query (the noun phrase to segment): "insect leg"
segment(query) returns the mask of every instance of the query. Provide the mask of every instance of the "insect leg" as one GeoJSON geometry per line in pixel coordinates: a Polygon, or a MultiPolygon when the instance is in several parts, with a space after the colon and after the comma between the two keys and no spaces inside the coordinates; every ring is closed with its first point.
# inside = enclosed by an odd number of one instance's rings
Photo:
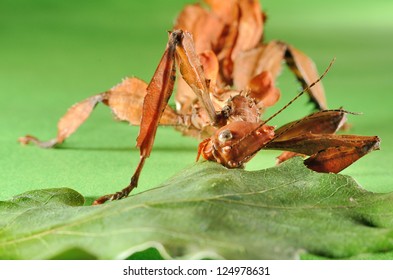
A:
{"type": "Polygon", "coordinates": [[[145,156],[141,156],[141,157],[135,172],[132,177],[131,180],[130,184],[125,188],[120,191],[113,194],[105,195],[99,198],[93,202],[93,205],[99,205],[104,203],[108,201],[118,200],[128,196],[133,189],[137,187],[139,178],[141,172],[146,158],[145,156]]]}
{"type": "Polygon", "coordinates": [[[337,173],[344,169],[371,151],[379,149],[380,139],[376,136],[341,135],[329,134],[321,134],[306,133],[279,141],[273,141],[265,146],[266,149],[274,149],[283,150],[310,156],[309,158],[305,160],[305,164],[311,169],[320,172],[330,172],[337,173]]]}
{"type": "Polygon", "coordinates": [[[322,150],[311,156],[305,160],[305,165],[311,169],[318,172],[327,172],[337,173],[344,169],[365,155],[374,150],[378,150],[379,148],[380,140],[377,136],[373,137],[359,136],[354,136],[356,139],[356,141],[362,141],[362,145],[350,146],[338,146],[330,147],[324,150],[322,150]]]}
{"type": "Polygon", "coordinates": [[[160,119],[166,107],[173,90],[176,75],[175,58],[176,46],[181,42],[183,35],[183,31],[175,31],[170,34],[166,49],[152,78],[146,90],[146,95],[144,99],[139,134],[137,140],[137,146],[140,150],[140,160],[128,186],[119,192],[101,197],[93,203],[95,205],[104,203],[109,200],[116,200],[127,196],[137,186],[140,174],[146,158],[150,156],[160,119]]]}
{"type": "Polygon", "coordinates": [[[191,88],[199,100],[202,106],[206,111],[212,124],[216,125],[220,123],[219,117],[216,113],[213,103],[210,98],[209,89],[209,82],[206,78],[202,65],[195,50],[194,42],[190,33],[186,32],[178,31],[173,32],[182,32],[182,37],[180,42],[176,46],[176,59],[177,59],[182,77],[191,88]]]}
{"type": "MultiPolygon", "coordinates": [[[[42,148],[50,148],[58,144],[60,144],[74,133],[86,120],[90,115],[97,104],[101,102],[109,107],[112,111],[116,119],[128,122],[133,125],[139,125],[142,111],[143,100],[146,94],[147,83],[137,78],[133,77],[131,78],[125,78],[122,82],[105,92],[88,98],[72,106],[58,122],[58,130],[57,137],[48,141],[41,141],[36,137],[29,135],[19,138],[19,142],[26,144],[31,142],[42,148]]],[[[164,119],[165,124],[171,124],[176,123],[177,117],[174,111],[167,107],[164,113],[165,118],[164,119]]]]}
{"type": "Polygon", "coordinates": [[[23,144],[33,143],[42,148],[51,148],[56,145],[61,143],[73,133],[77,130],[80,125],[88,118],[96,105],[103,100],[103,94],[99,94],[88,98],[83,101],[73,105],[59,121],[58,124],[58,132],[56,138],[52,139],[48,141],[42,141],[34,136],[28,135],[19,138],[18,141],[23,144]]]}

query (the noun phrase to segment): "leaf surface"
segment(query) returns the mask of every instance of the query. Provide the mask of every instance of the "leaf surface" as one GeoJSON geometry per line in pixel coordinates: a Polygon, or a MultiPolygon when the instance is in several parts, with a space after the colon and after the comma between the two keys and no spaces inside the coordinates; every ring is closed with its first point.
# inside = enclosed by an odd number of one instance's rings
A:
{"type": "Polygon", "coordinates": [[[9,201],[0,202],[0,259],[21,259],[76,258],[123,259],[145,250],[151,255],[152,248],[157,250],[163,258],[174,258],[277,259],[310,258],[390,258],[393,254],[393,194],[376,194],[364,190],[349,176],[317,173],[305,168],[300,158],[294,158],[279,166],[260,171],[230,170],[211,162],[197,163],[158,187],[123,200],[98,206],[83,206],[83,198],[76,192],[70,189],[57,189],[33,191],[18,196],[9,201]]]}

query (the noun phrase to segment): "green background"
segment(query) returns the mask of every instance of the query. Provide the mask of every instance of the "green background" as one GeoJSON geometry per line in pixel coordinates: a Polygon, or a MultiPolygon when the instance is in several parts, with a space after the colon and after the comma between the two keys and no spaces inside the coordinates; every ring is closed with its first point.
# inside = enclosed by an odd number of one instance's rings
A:
{"type": "MultiPolygon", "coordinates": [[[[177,14],[188,1],[137,1],[115,0],[108,1],[0,0],[0,199],[4,200],[27,190],[58,187],[71,187],[91,200],[101,195],[119,190],[127,185],[139,159],[135,144],[138,128],[114,121],[108,108],[100,105],[88,121],[67,141],[57,149],[45,150],[30,146],[22,147],[17,142],[17,138],[28,133],[43,139],[55,137],[57,121],[72,104],[87,97],[104,91],[121,81],[122,77],[135,75],[149,82],[165,46],[167,35],[177,14]]],[[[264,0],[262,4],[269,17],[265,32],[266,39],[279,39],[294,45],[312,57],[322,72],[332,58],[336,57],[337,61],[324,81],[329,107],[336,108],[342,106],[349,111],[364,112],[362,116],[350,116],[349,121],[352,125],[351,134],[378,135],[382,138],[381,150],[368,155],[343,172],[352,176],[367,190],[382,192],[393,191],[393,134],[392,129],[393,75],[393,2],[389,0],[367,1],[313,1],[309,0],[293,1],[264,0]]],[[[184,136],[170,128],[160,128],[152,154],[145,166],[137,191],[142,191],[155,186],[194,163],[198,141],[184,136]]],[[[293,97],[300,88],[288,71],[284,70],[278,82],[283,94],[279,104],[266,112],[270,115],[293,97]]],[[[273,123],[279,125],[310,113],[311,107],[303,98],[282,114],[273,123]]],[[[273,166],[278,152],[263,151],[246,166],[250,170],[261,169],[273,166]]]]}

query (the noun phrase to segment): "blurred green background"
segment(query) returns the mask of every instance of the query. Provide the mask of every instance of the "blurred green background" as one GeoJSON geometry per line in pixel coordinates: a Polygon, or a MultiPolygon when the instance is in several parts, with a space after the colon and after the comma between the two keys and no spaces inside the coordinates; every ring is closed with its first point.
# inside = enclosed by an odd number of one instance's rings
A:
{"type": "MultiPolygon", "coordinates": [[[[28,133],[44,139],[55,137],[57,121],[72,104],[87,97],[104,91],[121,81],[122,77],[135,75],[149,82],[165,46],[167,35],[177,14],[189,0],[157,1],[98,0],[94,1],[18,0],[0,0],[0,199],[4,200],[27,190],[58,187],[71,187],[91,199],[120,189],[127,185],[139,159],[139,152],[134,147],[138,128],[114,121],[108,108],[99,105],[90,119],[65,143],[57,149],[44,150],[31,146],[22,147],[17,142],[17,138],[28,133]]],[[[332,58],[336,57],[337,61],[324,81],[329,107],[336,108],[342,106],[349,111],[364,112],[362,116],[350,116],[349,121],[352,125],[351,134],[378,135],[382,138],[381,150],[368,155],[343,172],[352,176],[367,190],[383,192],[393,191],[393,134],[392,129],[393,81],[393,2],[389,0],[365,1],[319,1],[303,0],[295,1],[265,0],[262,4],[268,15],[265,34],[267,40],[279,39],[294,45],[312,57],[322,72],[332,58]]],[[[156,186],[194,162],[199,141],[182,136],[171,128],[160,128],[152,154],[145,166],[137,192],[156,186]]],[[[283,94],[279,104],[268,111],[268,116],[292,98],[300,88],[293,77],[286,69],[278,82],[283,94]]],[[[279,125],[307,114],[312,110],[306,98],[302,99],[278,117],[275,124],[279,125]]],[[[272,167],[279,152],[263,151],[246,166],[250,170],[272,167]]]]}

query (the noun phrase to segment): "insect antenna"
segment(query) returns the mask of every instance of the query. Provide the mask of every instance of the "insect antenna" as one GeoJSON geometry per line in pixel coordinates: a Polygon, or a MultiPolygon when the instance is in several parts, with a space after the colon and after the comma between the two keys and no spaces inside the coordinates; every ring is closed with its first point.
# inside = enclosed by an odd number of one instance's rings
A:
{"type": "MultiPolygon", "coordinates": [[[[264,121],[257,127],[252,131],[244,136],[234,143],[233,142],[232,146],[235,146],[248,137],[249,137],[257,130],[270,121],[287,108],[295,101],[299,98],[306,92],[308,91],[319,82],[321,81],[328,72],[334,63],[336,58],[333,58],[326,69],[320,77],[315,81],[309,85],[305,88],[299,93],[289,102],[283,107],[278,111],[270,117],[264,121]]],[[[261,149],[264,147],[262,147],[250,155],[250,157],[252,156],[261,149]]],[[[267,144],[271,142],[269,140],[269,142],[267,144]]]]}

